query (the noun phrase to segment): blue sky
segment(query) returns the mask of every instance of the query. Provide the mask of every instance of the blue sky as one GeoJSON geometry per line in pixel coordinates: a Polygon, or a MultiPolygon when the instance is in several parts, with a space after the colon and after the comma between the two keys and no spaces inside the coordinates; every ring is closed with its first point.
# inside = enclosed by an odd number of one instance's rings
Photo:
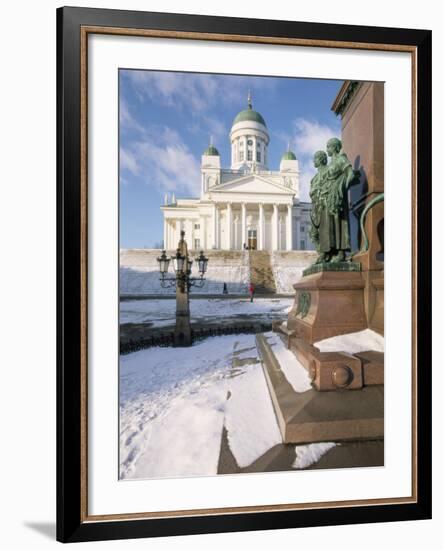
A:
{"type": "Polygon", "coordinates": [[[247,107],[247,93],[251,89],[253,108],[264,116],[270,136],[268,151],[268,168],[278,170],[281,156],[289,142],[300,163],[302,201],[307,199],[310,180],[313,176],[312,155],[317,149],[324,149],[328,138],[340,135],[340,122],[330,108],[343,81],[266,77],[130,70],[120,70],[120,247],[125,248],[138,248],[159,246],[163,237],[163,223],[160,209],[165,192],[174,192],[177,198],[198,197],[200,186],[199,170],[202,153],[208,145],[210,137],[220,153],[222,167],[230,168],[230,152],[229,133],[233,120],[238,112],[247,107]]]}

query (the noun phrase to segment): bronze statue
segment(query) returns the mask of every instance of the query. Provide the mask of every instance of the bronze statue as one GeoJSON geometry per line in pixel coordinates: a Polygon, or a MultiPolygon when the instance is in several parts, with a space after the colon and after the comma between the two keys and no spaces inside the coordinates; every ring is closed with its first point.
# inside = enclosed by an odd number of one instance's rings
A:
{"type": "Polygon", "coordinates": [[[312,178],[310,193],[312,203],[311,222],[311,238],[316,246],[319,256],[316,263],[330,262],[337,263],[346,261],[346,252],[350,252],[348,188],[359,179],[359,171],[354,171],[346,155],[342,150],[341,141],[337,138],[332,138],[327,143],[327,155],[331,158],[328,165],[325,151],[317,151],[314,156],[314,165],[317,169],[317,174],[312,178]]]}
{"type": "Polygon", "coordinates": [[[327,154],[323,151],[318,151],[314,154],[313,161],[314,167],[317,167],[317,172],[311,181],[310,192],[310,196],[312,204],[311,215],[311,222],[310,237],[315,246],[320,258],[320,256],[324,257],[320,250],[320,237],[319,232],[322,213],[322,209],[325,205],[325,201],[321,196],[325,191],[325,186],[323,185],[325,173],[327,166],[327,154]]]}

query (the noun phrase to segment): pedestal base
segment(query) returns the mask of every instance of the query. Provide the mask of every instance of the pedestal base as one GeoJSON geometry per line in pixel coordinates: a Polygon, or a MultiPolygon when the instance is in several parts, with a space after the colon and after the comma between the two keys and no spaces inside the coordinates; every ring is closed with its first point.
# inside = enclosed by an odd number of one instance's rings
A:
{"type": "Polygon", "coordinates": [[[256,337],[257,345],[262,361],[265,376],[284,443],[302,444],[327,441],[368,440],[384,438],[384,389],[382,385],[365,387],[359,390],[347,391],[332,391],[320,392],[314,389],[299,393],[295,391],[284,375],[278,362],[265,336],[261,334],[256,337]]]}
{"type": "Polygon", "coordinates": [[[293,285],[296,292],[294,307],[289,314],[287,326],[289,330],[295,331],[295,335],[311,344],[326,338],[359,331],[366,329],[368,325],[364,303],[364,292],[365,282],[360,271],[334,271],[329,269],[325,271],[316,272],[305,276],[297,283],[293,285]]]}

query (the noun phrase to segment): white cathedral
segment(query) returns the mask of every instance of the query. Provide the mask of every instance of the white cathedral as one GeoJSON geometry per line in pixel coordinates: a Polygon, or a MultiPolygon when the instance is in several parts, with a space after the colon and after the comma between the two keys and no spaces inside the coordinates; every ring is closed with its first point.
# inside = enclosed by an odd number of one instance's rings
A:
{"type": "Polygon", "coordinates": [[[288,149],[282,156],[279,171],[268,170],[267,158],[270,138],[264,118],[252,108],[250,93],[248,99],[248,108],[238,113],[233,122],[230,134],[231,148],[231,169],[221,168],[220,154],[212,143],[203,154],[201,161],[201,187],[200,198],[180,199],[165,197],[165,204],[161,207],[164,217],[164,248],[172,250],[177,247],[181,230],[185,230],[188,247],[195,250],[205,249],[238,250],[246,249],[274,251],[281,250],[308,250],[314,248],[309,236],[311,203],[299,202],[299,166],[295,154],[288,149]]]}

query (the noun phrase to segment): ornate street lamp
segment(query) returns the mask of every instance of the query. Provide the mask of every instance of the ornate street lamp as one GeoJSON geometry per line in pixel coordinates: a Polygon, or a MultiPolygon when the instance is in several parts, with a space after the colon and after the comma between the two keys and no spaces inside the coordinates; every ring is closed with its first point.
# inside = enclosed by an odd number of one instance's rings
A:
{"type": "Polygon", "coordinates": [[[180,254],[180,249],[177,249],[177,251],[176,256],[173,256],[172,258],[174,270],[176,274],[176,276],[181,276],[183,273],[186,257],[180,254]]]}
{"type": "Polygon", "coordinates": [[[164,278],[168,271],[170,260],[171,259],[166,256],[166,252],[167,251],[163,250],[161,256],[156,259],[159,263],[159,268],[161,276],[161,279],[165,279],[164,278]]]}
{"type": "Polygon", "coordinates": [[[197,259],[199,270],[201,277],[203,277],[207,269],[208,258],[205,257],[202,250],[201,250],[200,255],[197,259]]]}
{"type": "Polygon", "coordinates": [[[161,254],[157,259],[159,264],[160,278],[160,283],[163,288],[176,288],[176,323],[174,337],[174,344],[177,346],[187,346],[192,344],[192,338],[190,322],[189,299],[189,292],[191,287],[202,288],[205,281],[204,276],[206,272],[208,260],[202,250],[196,260],[198,265],[199,277],[191,277],[193,261],[189,258],[186,241],[184,240],[185,232],[181,230],[181,238],[175,256],[168,258],[164,249],[161,254]],[[172,261],[175,276],[167,277],[169,264],[172,261]]]}

